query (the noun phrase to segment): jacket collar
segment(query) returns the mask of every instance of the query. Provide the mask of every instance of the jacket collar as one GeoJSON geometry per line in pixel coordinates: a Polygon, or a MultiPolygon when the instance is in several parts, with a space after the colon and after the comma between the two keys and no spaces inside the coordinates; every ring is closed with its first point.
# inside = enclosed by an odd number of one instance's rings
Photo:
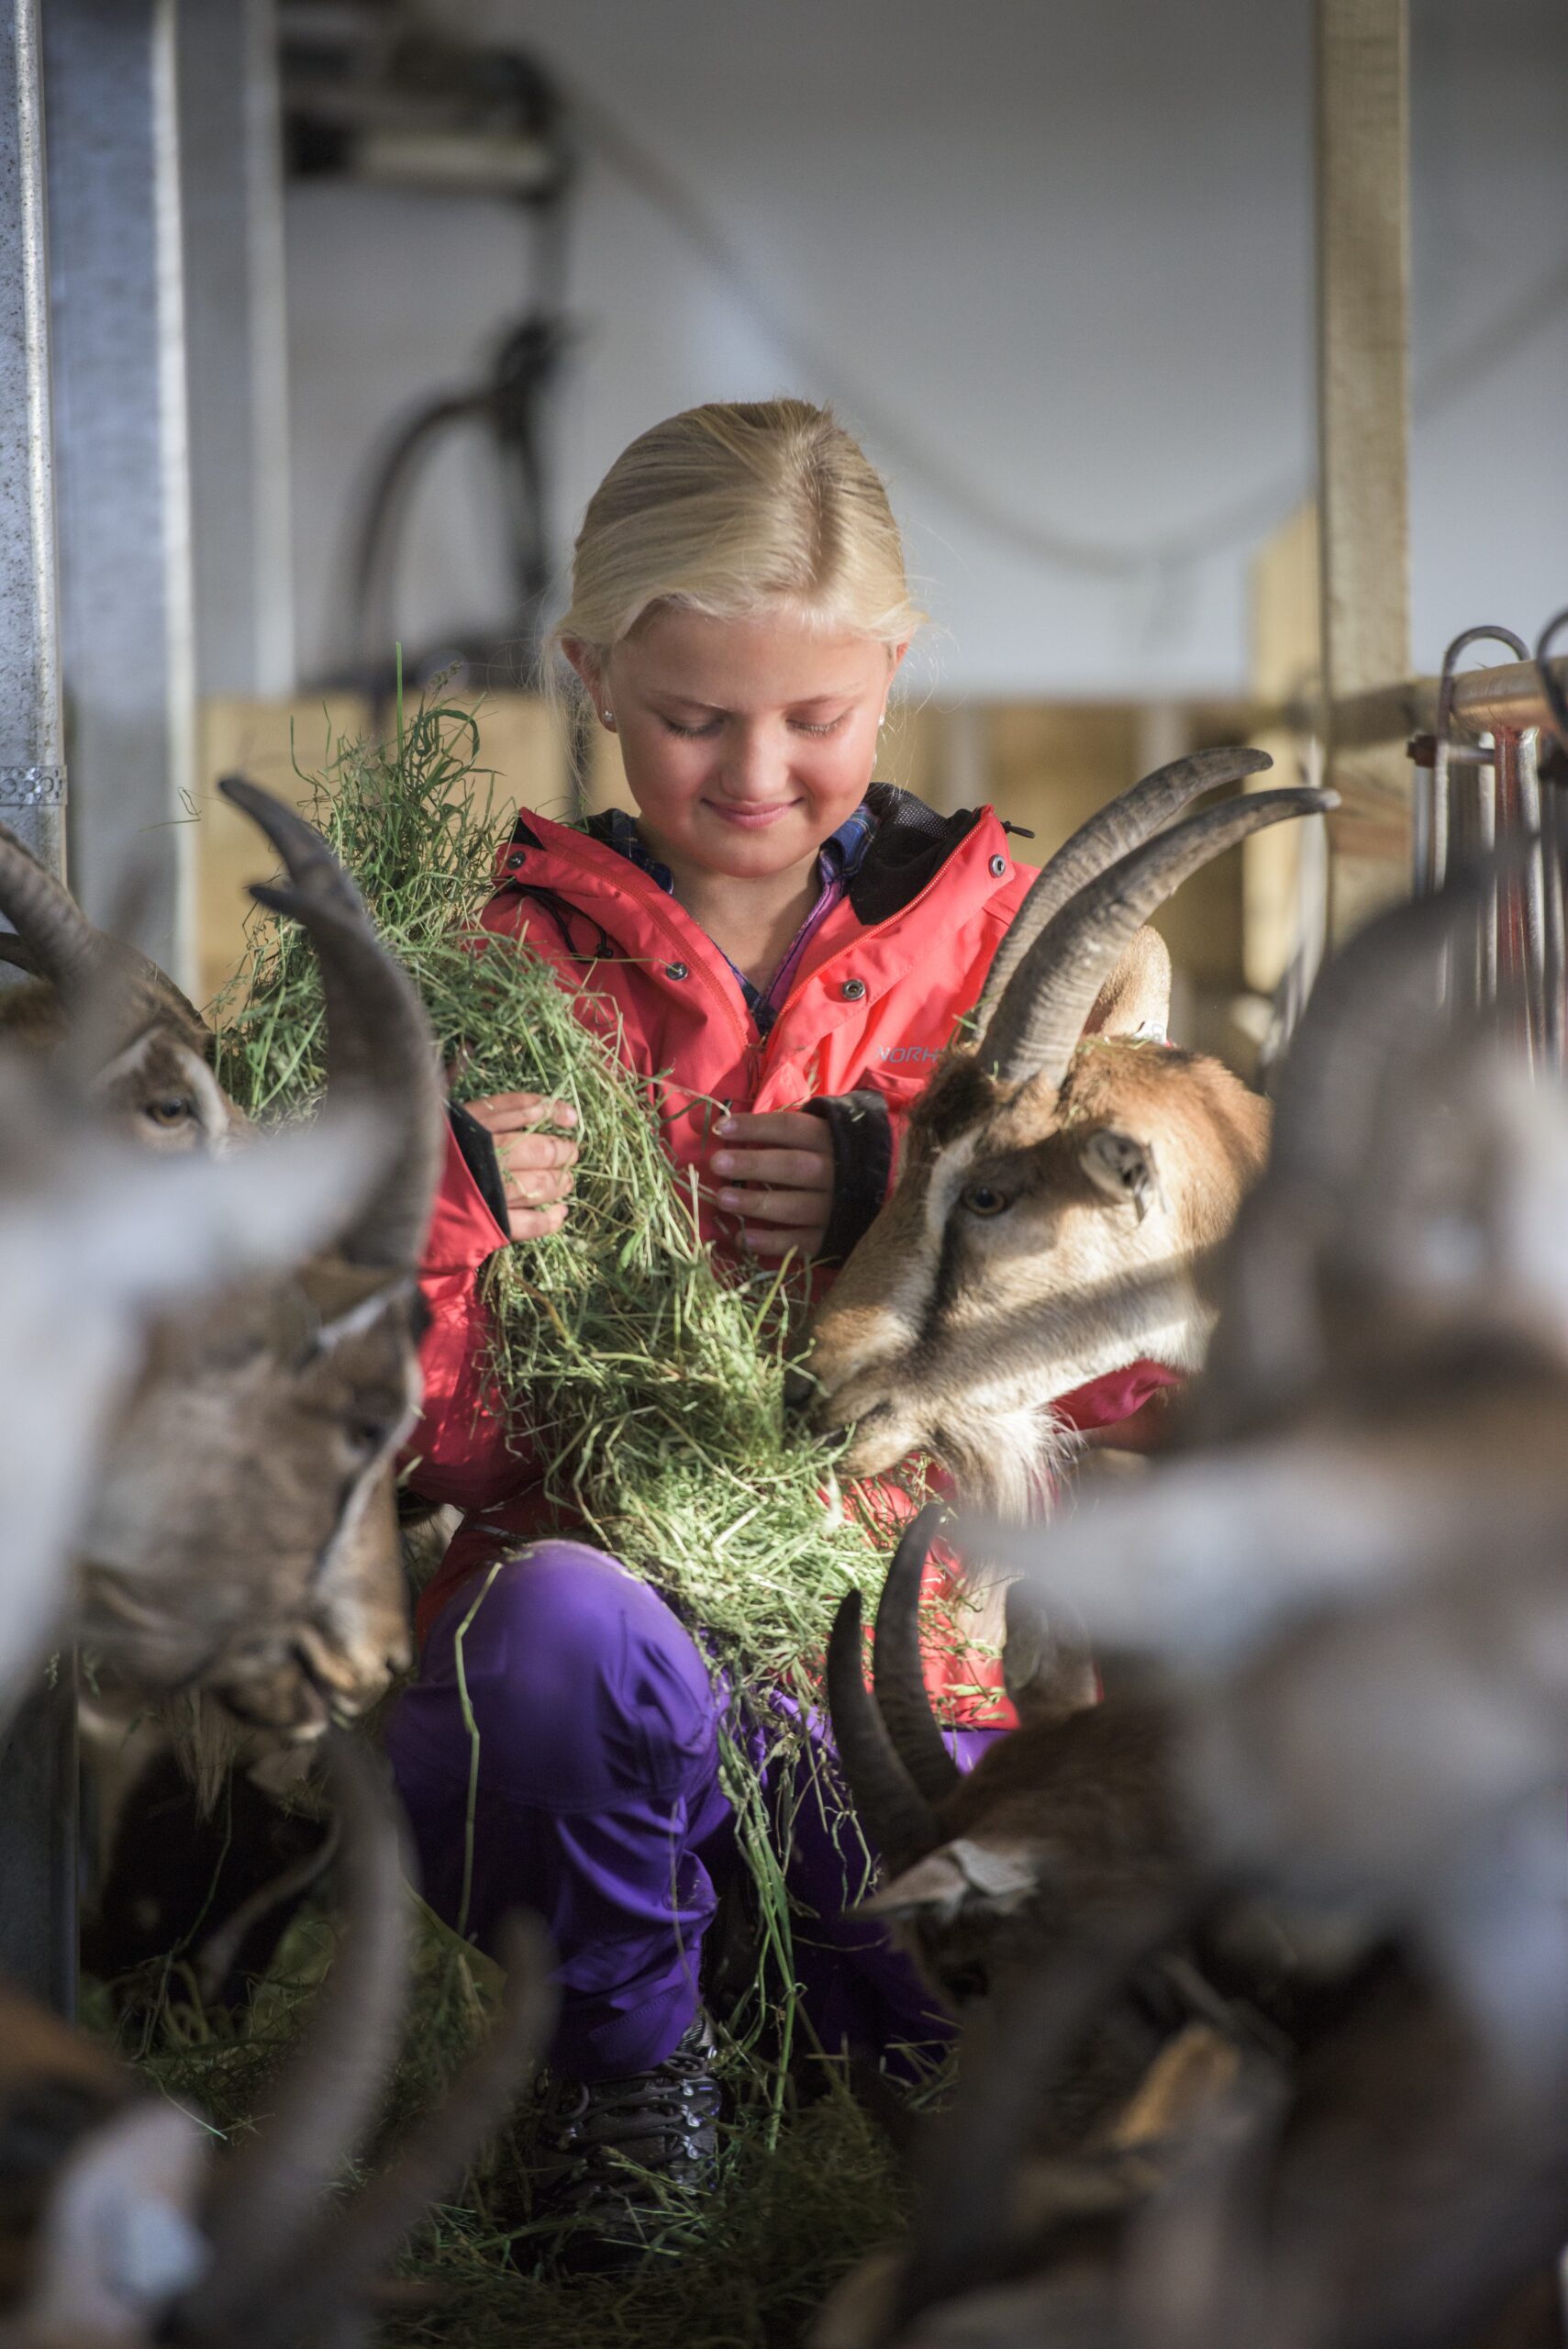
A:
{"type": "MultiPolygon", "coordinates": [[[[990,812],[965,808],[945,817],[911,794],[887,783],[873,782],[860,808],[823,848],[840,856],[851,906],[860,924],[869,929],[888,920],[916,900],[990,812]]],[[[625,810],[609,810],[591,818],[584,828],[560,824],[528,811],[520,812],[508,842],[496,853],[496,885],[529,885],[523,876],[534,861],[528,852],[565,851],[584,873],[617,885],[626,883],[628,864],[646,877],[668,898],[671,889],[668,874],[649,856],[625,810]]]]}

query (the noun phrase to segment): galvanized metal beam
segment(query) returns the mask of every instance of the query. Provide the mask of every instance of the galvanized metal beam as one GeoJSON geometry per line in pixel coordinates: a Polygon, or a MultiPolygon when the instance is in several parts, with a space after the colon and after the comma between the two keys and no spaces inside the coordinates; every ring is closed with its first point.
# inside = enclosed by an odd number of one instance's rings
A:
{"type": "Polygon", "coordinates": [[[62,671],[72,770],[72,856],[75,891],[93,919],[112,925],[130,867],[146,870],[151,910],[138,941],[184,985],[194,978],[194,857],[186,818],[194,780],[193,611],[173,0],[49,0],[44,28],[62,671]]]}
{"type": "MultiPolygon", "coordinates": [[[[37,0],[6,0],[0,6],[0,817],[53,871],[63,872],[65,795],[57,632],[46,223],[46,179],[37,0]]],[[[0,1970],[66,2015],[74,2009],[76,1977],[76,1712],[73,1659],[65,1656],[52,1679],[21,1709],[0,1737],[0,1970]]]]}
{"type": "Polygon", "coordinates": [[[0,7],[0,818],[55,871],[63,871],[65,789],[58,651],[51,440],[44,139],[39,68],[38,0],[6,0],[0,7]]]}
{"type": "Polygon", "coordinates": [[[178,0],[178,72],[197,694],[285,698],[295,681],[281,122],[275,0],[178,0]]]}

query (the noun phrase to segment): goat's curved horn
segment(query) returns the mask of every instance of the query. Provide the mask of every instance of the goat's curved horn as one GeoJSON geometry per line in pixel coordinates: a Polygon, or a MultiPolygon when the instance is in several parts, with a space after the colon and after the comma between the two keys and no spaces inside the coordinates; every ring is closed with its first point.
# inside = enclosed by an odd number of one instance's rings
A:
{"type": "Polygon", "coordinates": [[[398,2158],[345,2210],[328,2211],[289,2275],[279,2278],[280,2299],[266,2310],[260,2338],[282,2345],[316,2337],[328,2318],[360,2299],[416,2225],[425,2217],[528,2085],[548,2043],[560,2000],[551,1978],[553,1954],[542,1925],[529,1917],[515,1913],[503,1927],[499,1957],[507,1976],[501,2015],[439,2108],[417,2132],[398,2158]]]}
{"type": "Polygon", "coordinates": [[[841,1599],[828,1643],[827,1675],[829,1711],[838,1753],[856,1810],[890,1874],[895,1874],[936,1847],[942,1836],[935,1812],[897,1754],[863,1676],[862,1662],[862,1603],[859,1592],[851,1590],[841,1599]]]}
{"type": "Polygon", "coordinates": [[[218,791],[259,827],[282,860],[290,881],[298,888],[321,896],[368,918],[359,887],[317,829],[284,801],[242,775],[231,774],[219,778],[218,791]]]}
{"type": "Polygon", "coordinates": [[[1173,761],[1136,783],[1090,817],[1042,866],[997,950],[974,1016],[983,1033],[1013,974],[1034,940],[1073,898],[1107,868],[1161,829],[1203,792],[1271,768],[1270,754],[1251,747],[1209,749],[1173,761]]]}
{"type": "Polygon", "coordinates": [[[342,1865],[346,1872],[344,1934],[302,2041],[278,2089],[272,2119],[219,2172],[206,2221],[213,2262],[182,2312],[191,2339],[221,2338],[276,2277],[317,2220],[321,2199],[373,2121],[397,2041],[405,2004],[407,1911],[398,1832],[390,1803],[367,1756],[345,1734],[330,1732],[327,1743],[328,1777],[340,1819],[342,1865]]]}
{"type": "Polygon", "coordinates": [[[40,977],[44,975],[41,961],[35,952],[14,931],[0,932],[0,963],[22,972],[31,977],[40,977]]]}
{"type": "Polygon", "coordinates": [[[920,1648],[918,1608],[925,1565],[946,1510],[940,1502],[925,1506],[904,1532],[891,1563],[877,1609],[873,1675],[876,1706],[895,1750],[920,1793],[931,1803],[940,1802],[958,1783],[961,1774],[940,1734],[926,1689],[920,1648]]]}
{"type": "Polygon", "coordinates": [[[38,973],[63,989],[84,980],[94,966],[101,937],[61,881],[47,870],[7,827],[0,823],[0,910],[33,955],[38,973]]]}
{"type": "MultiPolygon", "coordinates": [[[[153,1008],[174,1010],[193,1032],[192,1041],[206,1037],[205,1025],[192,1002],[159,966],[132,946],[94,927],[64,885],[39,862],[10,829],[0,823],[0,913],[12,924],[16,935],[0,940],[0,961],[50,982],[63,996],[78,1003],[91,986],[128,998],[132,1019],[153,1008]]],[[[123,1015],[112,1023],[118,1032],[127,1025],[123,1015]]]]}
{"type": "Polygon", "coordinates": [[[398,1140],[386,1173],[340,1244],[351,1262],[389,1269],[412,1265],[418,1254],[441,1162],[445,1124],[435,1044],[417,989],[378,937],[356,885],[317,829],[262,787],[233,774],[221,780],[220,791],[255,821],[284,860],[290,885],[252,886],[250,896],[271,910],[293,916],[309,931],[321,969],[328,1028],[328,1094],[335,1102],[357,1094],[390,1113],[398,1140]]]}
{"type": "Polygon", "coordinates": [[[1190,817],[1123,857],[1076,895],[1036,938],[1011,977],[980,1044],[981,1058],[1006,1081],[1043,1075],[1061,1085],[1101,985],[1135,932],[1190,874],[1251,833],[1281,820],[1330,810],[1339,804],[1337,794],[1305,787],[1247,796],[1190,817]]]}
{"type": "Polygon", "coordinates": [[[260,885],[250,890],[255,902],[298,920],[311,936],[322,974],[328,1031],[328,1098],[337,1106],[355,1097],[390,1114],[395,1138],[385,1174],[339,1244],[348,1261],[375,1268],[411,1268],[418,1258],[442,1159],[443,1112],[435,1044],[424,1008],[411,980],[377,938],[364,915],[302,889],[260,885]]]}

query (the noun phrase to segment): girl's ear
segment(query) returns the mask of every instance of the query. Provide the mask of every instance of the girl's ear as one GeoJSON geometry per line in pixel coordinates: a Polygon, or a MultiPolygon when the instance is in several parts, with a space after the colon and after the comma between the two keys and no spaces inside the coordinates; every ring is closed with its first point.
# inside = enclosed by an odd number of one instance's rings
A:
{"type": "Polygon", "coordinates": [[[596,709],[602,705],[602,669],[595,653],[579,640],[563,637],[560,648],[584,685],[596,709]]]}
{"type": "Polygon", "coordinates": [[[889,647],[890,656],[889,678],[896,673],[909,649],[909,640],[889,647]]]}

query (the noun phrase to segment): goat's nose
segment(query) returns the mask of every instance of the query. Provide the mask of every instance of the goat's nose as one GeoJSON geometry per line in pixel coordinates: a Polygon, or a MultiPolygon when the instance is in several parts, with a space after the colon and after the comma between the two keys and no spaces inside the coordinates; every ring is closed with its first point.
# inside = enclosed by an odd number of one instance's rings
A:
{"type": "Polygon", "coordinates": [[[784,1373],[783,1396],[785,1419],[799,1419],[806,1416],[818,1392],[817,1381],[807,1373],[797,1368],[789,1368],[784,1373]]]}

